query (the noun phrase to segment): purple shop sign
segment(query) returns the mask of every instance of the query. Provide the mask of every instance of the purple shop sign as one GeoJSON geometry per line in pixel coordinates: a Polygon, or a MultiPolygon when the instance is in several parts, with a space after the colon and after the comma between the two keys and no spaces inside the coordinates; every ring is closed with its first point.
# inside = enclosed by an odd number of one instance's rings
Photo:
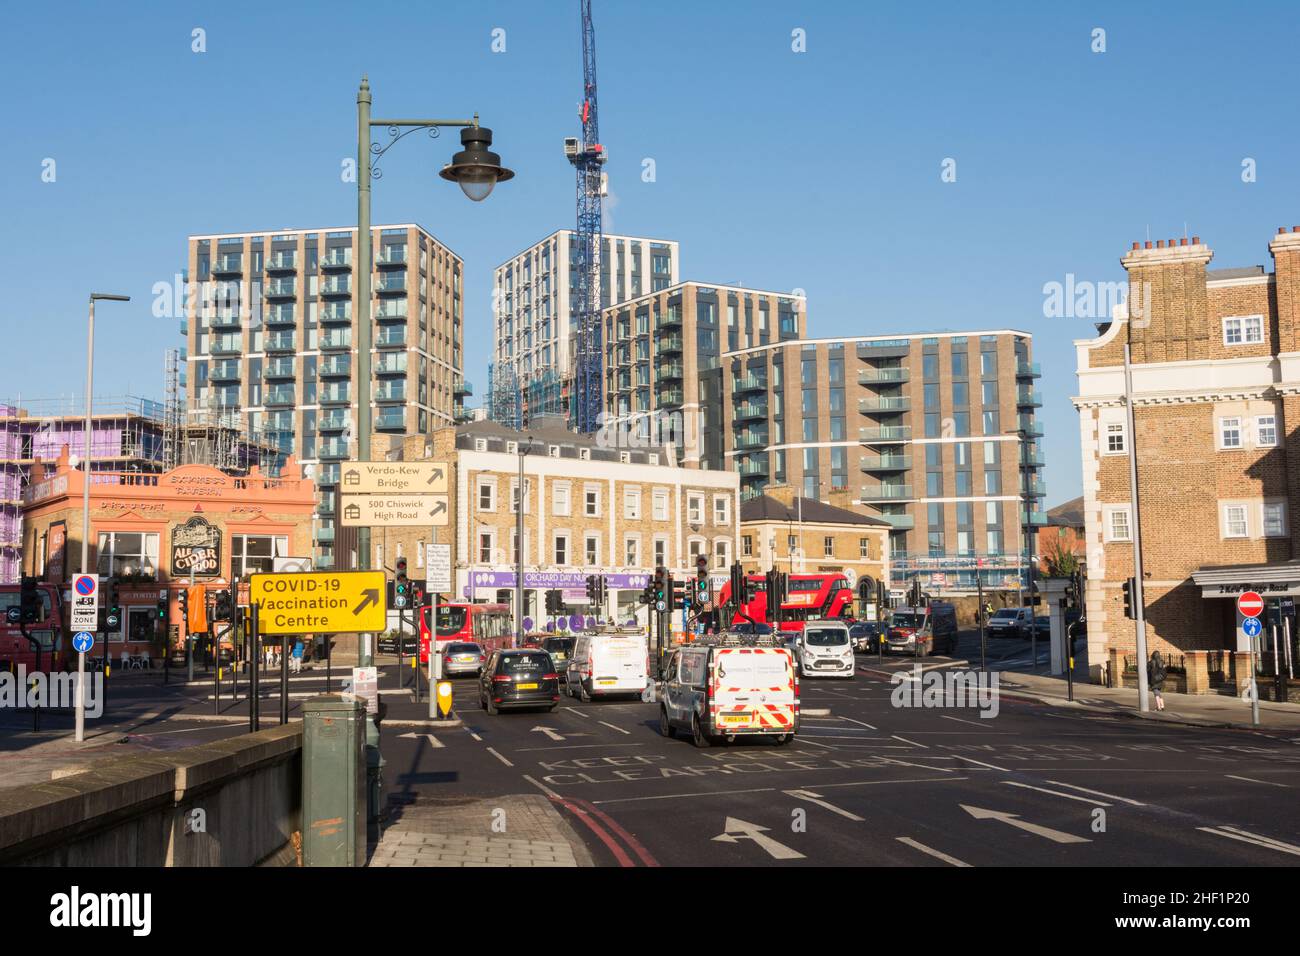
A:
{"type": "MultiPolygon", "coordinates": [[[[587,575],[581,572],[537,571],[524,571],[524,588],[570,588],[585,592],[587,575]]],[[[470,574],[470,587],[474,589],[491,589],[514,588],[517,575],[512,571],[478,571],[470,574]]],[[[607,588],[641,590],[649,583],[650,576],[644,573],[602,574],[607,588]]]]}

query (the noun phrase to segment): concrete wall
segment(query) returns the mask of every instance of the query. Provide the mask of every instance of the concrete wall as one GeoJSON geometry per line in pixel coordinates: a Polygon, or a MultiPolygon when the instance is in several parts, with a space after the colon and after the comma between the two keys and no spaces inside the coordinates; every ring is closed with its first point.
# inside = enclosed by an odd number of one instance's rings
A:
{"type": "Polygon", "coordinates": [[[249,866],[272,860],[292,860],[292,835],[301,829],[302,723],[296,723],[164,754],[134,755],[105,760],[82,772],[40,784],[0,790],[0,865],[87,866],[249,866]],[[205,832],[192,832],[195,810],[202,810],[205,832]]]}

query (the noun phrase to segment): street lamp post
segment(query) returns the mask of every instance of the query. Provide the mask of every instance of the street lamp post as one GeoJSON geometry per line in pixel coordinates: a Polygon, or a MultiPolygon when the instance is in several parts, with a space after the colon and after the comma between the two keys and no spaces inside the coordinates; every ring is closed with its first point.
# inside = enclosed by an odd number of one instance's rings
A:
{"type": "Polygon", "coordinates": [[[516,646],[522,646],[524,634],[523,620],[525,615],[524,594],[524,564],[525,542],[524,514],[526,501],[524,464],[525,456],[533,451],[531,440],[527,446],[521,441],[517,443],[518,461],[518,486],[515,498],[516,518],[516,546],[515,550],[516,568],[515,603],[516,609],[515,624],[516,646]]]}
{"type": "MultiPolygon", "coordinates": [[[[371,306],[372,241],[371,232],[371,178],[380,178],[382,172],[371,164],[372,155],[377,162],[400,139],[421,128],[432,137],[437,137],[442,127],[460,127],[462,148],[439,173],[442,178],[459,184],[467,197],[475,202],[485,200],[498,182],[513,178],[513,172],[500,165],[500,157],[490,150],[492,131],[479,125],[477,114],[470,120],[371,119],[372,98],[367,76],[363,76],[357,96],[358,137],[357,148],[358,222],[356,284],[357,305],[357,459],[370,460],[372,424],[371,403],[371,351],[372,343],[371,306]],[[371,143],[371,128],[386,127],[389,136],[388,143],[371,143]]],[[[379,811],[379,732],[373,718],[366,721],[367,766],[372,819],[376,819],[379,811]]],[[[370,528],[360,527],[357,534],[357,569],[368,570],[372,562],[370,528]]],[[[374,665],[370,634],[360,634],[358,645],[358,664],[363,667],[374,665]]],[[[432,705],[435,690],[431,684],[430,695],[432,705]]]]}
{"type": "MultiPolygon", "coordinates": [[[[89,573],[90,495],[92,444],[92,404],[95,304],[97,300],[129,302],[130,296],[92,292],[89,298],[84,438],[83,487],[83,524],[81,536],[81,573],[89,573]]],[[[85,652],[79,650],[75,708],[75,741],[84,741],[84,700],[85,652]]]]}

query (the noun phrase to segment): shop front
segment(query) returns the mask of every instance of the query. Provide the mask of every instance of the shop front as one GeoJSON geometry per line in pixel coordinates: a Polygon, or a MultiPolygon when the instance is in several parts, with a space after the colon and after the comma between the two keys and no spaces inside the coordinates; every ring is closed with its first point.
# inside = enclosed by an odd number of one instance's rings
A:
{"type": "Polygon", "coordinates": [[[1268,564],[1205,567],[1193,573],[1193,581],[1201,590],[1201,598],[1212,605],[1207,609],[1207,620],[1221,622],[1224,650],[1233,656],[1238,685],[1253,670],[1263,699],[1300,701],[1300,683],[1297,679],[1297,666],[1300,662],[1300,631],[1297,627],[1296,601],[1300,596],[1300,560],[1268,564]],[[1258,627],[1250,623],[1237,605],[1241,596],[1252,592],[1260,596],[1263,605],[1258,627]]]}

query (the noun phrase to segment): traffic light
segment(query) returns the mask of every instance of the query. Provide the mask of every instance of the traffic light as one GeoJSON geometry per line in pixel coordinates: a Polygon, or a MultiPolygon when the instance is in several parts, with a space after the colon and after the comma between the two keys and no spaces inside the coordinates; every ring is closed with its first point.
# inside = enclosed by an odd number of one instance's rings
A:
{"type": "Polygon", "coordinates": [[[730,568],[731,580],[731,591],[732,603],[737,607],[742,608],[748,605],[750,600],[749,583],[748,578],[744,571],[743,566],[738,562],[734,562],[730,568]]]}
{"type": "Polygon", "coordinates": [[[662,611],[667,609],[670,592],[671,579],[667,570],[663,565],[656,567],[653,585],[653,604],[656,610],[662,611]]]}
{"type": "Polygon", "coordinates": [[[919,576],[914,576],[909,590],[908,603],[910,607],[918,607],[922,605],[922,594],[919,576]]]}
{"type": "Polygon", "coordinates": [[[400,556],[396,560],[396,576],[394,588],[394,604],[396,608],[401,609],[405,608],[410,604],[411,586],[407,573],[407,559],[400,556]]]}
{"type": "Polygon", "coordinates": [[[165,621],[167,616],[168,601],[166,597],[160,597],[157,602],[157,616],[160,621],[165,621]]]}
{"type": "Polygon", "coordinates": [[[561,589],[548,589],[546,592],[545,605],[547,613],[553,616],[561,614],[563,610],[563,595],[561,589]]]}
{"type": "Polygon", "coordinates": [[[599,601],[598,593],[599,585],[599,578],[595,575],[588,575],[585,580],[585,592],[590,604],[597,604],[599,601]]]}
{"type": "Polygon", "coordinates": [[[231,621],[233,611],[231,598],[229,590],[221,590],[216,593],[214,610],[213,611],[213,620],[220,621],[231,621]]]}
{"type": "Polygon", "coordinates": [[[188,621],[189,612],[188,595],[188,590],[184,588],[178,589],[177,598],[178,608],[182,620],[188,621]]]}
{"type": "Polygon", "coordinates": [[[678,581],[670,578],[672,598],[672,609],[689,609],[691,602],[691,594],[684,581],[678,581]]]}
{"type": "Polygon", "coordinates": [[[1134,606],[1134,601],[1136,590],[1136,582],[1134,577],[1130,577],[1124,581],[1122,586],[1123,590],[1124,614],[1126,618],[1135,619],[1134,606]]]}
{"type": "Polygon", "coordinates": [[[38,581],[37,577],[24,576],[21,580],[20,597],[21,619],[23,624],[37,623],[42,618],[42,602],[38,587],[38,581]]]}
{"type": "Polygon", "coordinates": [[[105,629],[110,632],[118,630],[121,620],[121,612],[116,581],[110,581],[108,587],[107,611],[105,617],[105,629]]]}

